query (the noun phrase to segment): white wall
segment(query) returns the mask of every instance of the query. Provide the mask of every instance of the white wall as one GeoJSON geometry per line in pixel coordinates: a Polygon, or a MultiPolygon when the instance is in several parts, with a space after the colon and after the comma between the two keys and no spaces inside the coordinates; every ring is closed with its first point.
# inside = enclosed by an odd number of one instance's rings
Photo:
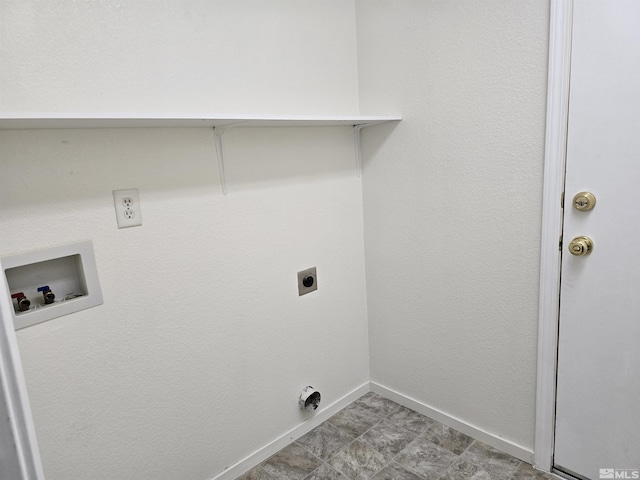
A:
{"type": "MultiPolygon", "coordinates": [[[[14,434],[10,419],[5,414],[0,419],[0,478],[20,478],[21,472],[20,464],[17,454],[14,434]]],[[[0,371],[0,412],[6,412],[8,408],[6,399],[5,388],[5,384],[7,380],[1,377],[4,372],[0,371]]]]}
{"type": "Polygon", "coordinates": [[[364,132],[364,186],[365,242],[372,381],[527,450],[534,449],[536,339],[548,25],[548,1],[403,1],[364,0],[356,2],[361,112],[402,111],[403,119],[383,143],[371,132],[364,132]]]}
{"type": "Polygon", "coordinates": [[[350,129],[232,130],[225,135],[230,195],[222,197],[210,129],[9,131],[0,133],[0,255],[90,238],[94,242],[105,305],[20,331],[18,335],[47,479],[90,478],[210,478],[303,421],[294,403],[300,387],[308,382],[322,389],[325,405],[369,380],[364,258],[366,254],[372,380],[527,449],[533,447],[539,227],[541,198],[548,8],[545,1],[356,1],[272,0],[106,2],[52,2],[0,0],[0,111],[298,113],[403,113],[403,123],[363,132],[364,187],[355,176],[350,129]],[[128,230],[116,230],[111,190],[139,187],[144,225],[128,230]],[[299,299],[295,290],[295,271],[317,265],[321,290],[299,299]],[[303,347],[311,349],[313,361],[298,362],[303,347]]]}
{"type": "Polygon", "coordinates": [[[355,113],[358,108],[353,0],[274,0],[267,2],[256,0],[138,0],[134,2],[45,0],[0,0],[0,42],[2,46],[2,68],[0,72],[0,111],[125,112],[204,112],[231,113],[355,113]]]}
{"type": "MultiPolygon", "coordinates": [[[[327,406],[369,380],[361,184],[356,175],[351,128],[237,129],[225,134],[229,196],[222,196],[211,129],[128,129],[0,131],[0,256],[89,238],[93,241],[105,304],[17,332],[46,479],[209,479],[307,419],[295,403],[300,389],[309,383],[320,390],[327,406]],[[117,230],[111,190],[139,188],[143,226],[117,230]],[[317,265],[320,290],[298,298],[296,271],[317,265]]],[[[358,106],[353,3],[340,1],[148,2],[0,2],[3,38],[0,111],[117,111],[174,112],[205,111],[293,113],[355,113],[358,106]]]]}

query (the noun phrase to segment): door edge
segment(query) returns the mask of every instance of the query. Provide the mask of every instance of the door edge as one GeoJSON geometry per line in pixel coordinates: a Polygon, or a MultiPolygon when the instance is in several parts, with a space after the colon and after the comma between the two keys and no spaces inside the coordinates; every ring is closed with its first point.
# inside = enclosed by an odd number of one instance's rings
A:
{"type": "Polygon", "coordinates": [[[541,238],[538,339],[534,463],[538,469],[550,472],[553,466],[555,422],[556,383],[561,256],[561,242],[563,214],[562,198],[564,182],[569,101],[571,42],[573,0],[550,0],[549,60],[548,67],[547,100],[541,238]]]}

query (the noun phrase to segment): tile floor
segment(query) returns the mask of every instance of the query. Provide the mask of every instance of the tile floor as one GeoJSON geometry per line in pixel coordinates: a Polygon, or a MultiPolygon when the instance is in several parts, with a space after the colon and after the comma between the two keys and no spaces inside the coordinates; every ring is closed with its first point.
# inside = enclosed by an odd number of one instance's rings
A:
{"type": "Polygon", "coordinates": [[[354,402],[314,429],[242,476],[238,480],[440,480],[461,480],[465,479],[482,480],[551,480],[557,477],[535,471],[530,465],[418,413],[374,393],[370,392],[354,402]]]}

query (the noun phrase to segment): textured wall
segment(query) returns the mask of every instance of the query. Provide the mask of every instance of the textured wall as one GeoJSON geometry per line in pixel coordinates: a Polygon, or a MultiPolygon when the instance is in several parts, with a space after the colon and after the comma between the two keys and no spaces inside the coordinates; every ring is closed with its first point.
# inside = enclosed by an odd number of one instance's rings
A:
{"type": "Polygon", "coordinates": [[[548,1],[399,1],[365,0],[356,2],[361,113],[402,111],[403,120],[383,144],[370,132],[364,132],[364,187],[365,241],[372,380],[524,448],[533,449],[537,315],[548,24],[548,1]]]}
{"type": "MultiPolygon", "coordinates": [[[[93,241],[105,304],[17,332],[47,480],[92,479],[208,479],[305,421],[296,404],[301,387],[310,384],[321,390],[326,406],[369,380],[364,267],[361,182],[356,176],[350,127],[306,129],[236,129],[225,134],[229,196],[222,196],[211,129],[140,129],[0,131],[0,255],[88,239],[93,241]],[[111,190],[139,188],[143,226],[117,230],[111,190]],[[320,290],[298,298],[296,271],[317,265],[320,290]]],[[[16,2],[1,0],[2,37],[0,103],[3,110],[125,111],[168,112],[208,111],[289,113],[356,112],[357,104],[354,10],[352,2],[249,1],[181,2],[16,2]]]]}
{"type": "Polygon", "coordinates": [[[402,124],[364,132],[364,189],[354,174],[350,129],[272,130],[233,130],[225,135],[230,195],[221,196],[210,129],[0,132],[0,255],[92,238],[105,299],[105,305],[18,332],[47,478],[209,478],[303,421],[292,403],[302,384],[321,386],[327,404],[368,379],[362,212],[364,198],[372,379],[525,448],[532,448],[535,389],[535,346],[548,9],[545,1],[356,1],[297,1],[74,2],[0,1],[1,40],[0,110],[29,111],[352,113],[360,107],[362,113],[403,113],[402,124]],[[116,230],[111,189],[139,187],[144,226],[127,230],[116,230]],[[295,271],[317,265],[321,290],[300,299],[295,291],[295,271]],[[303,348],[310,348],[314,361],[296,363],[303,348]]]}
{"type": "Polygon", "coordinates": [[[227,134],[229,196],[222,196],[216,168],[212,133],[209,129],[0,131],[2,255],[87,239],[93,240],[104,299],[104,305],[18,331],[18,339],[47,479],[208,479],[304,421],[296,403],[299,390],[308,383],[321,390],[325,406],[369,380],[365,300],[361,186],[354,169],[352,136],[349,128],[326,129],[237,131],[227,134]],[[138,187],[143,219],[142,227],[117,230],[111,190],[138,187]],[[320,290],[298,298],[296,271],[317,265],[320,290]],[[261,182],[256,172],[268,170],[269,177],[261,182]]]}
{"type": "Polygon", "coordinates": [[[2,47],[2,68],[0,72],[0,111],[130,112],[307,113],[357,113],[357,73],[353,1],[274,0],[267,2],[256,0],[138,0],[131,2],[100,0],[0,0],[0,43],[2,47]]]}

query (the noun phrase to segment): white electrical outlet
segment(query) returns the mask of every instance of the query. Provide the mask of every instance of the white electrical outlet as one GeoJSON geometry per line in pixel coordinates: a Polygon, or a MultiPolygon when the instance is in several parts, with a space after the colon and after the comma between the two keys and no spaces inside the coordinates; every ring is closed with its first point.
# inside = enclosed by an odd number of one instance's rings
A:
{"type": "Polygon", "coordinates": [[[119,228],[124,228],[143,225],[142,224],[141,208],[137,189],[131,189],[127,190],[117,190],[113,191],[114,202],[118,227],[119,228]]]}

